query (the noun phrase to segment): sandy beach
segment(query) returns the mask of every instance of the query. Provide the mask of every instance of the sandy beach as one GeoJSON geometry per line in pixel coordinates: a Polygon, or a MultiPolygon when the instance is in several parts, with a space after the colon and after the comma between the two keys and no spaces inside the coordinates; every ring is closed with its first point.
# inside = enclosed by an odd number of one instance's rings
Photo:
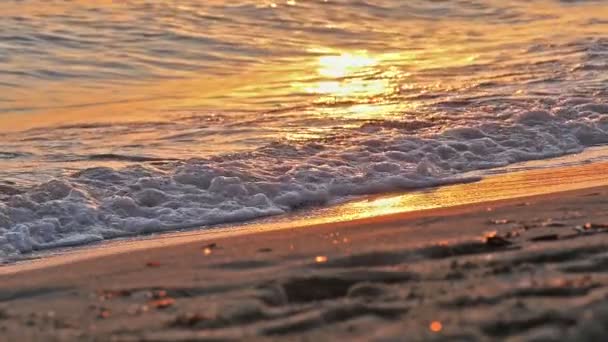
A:
{"type": "MultiPolygon", "coordinates": [[[[110,243],[102,248],[92,248],[0,268],[0,339],[8,341],[154,341],[311,340],[412,341],[440,340],[461,341],[509,340],[518,341],[598,341],[606,335],[608,283],[606,274],[608,239],[608,186],[588,188],[387,215],[277,229],[244,231],[237,234],[192,234],[163,241],[163,237],[126,243],[110,243]]],[[[587,167],[542,171],[546,174],[580,174],[587,167]]],[[[597,175],[602,173],[606,164],[594,164],[597,175]]],[[[563,178],[565,188],[569,178],[563,178]]]]}
{"type": "Polygon", "coordinates": [[[605,1],[562,0],[504,1],[351,0],[325,1],[210,0],[144,1],[21,0],[0,2],[0,329],[0,342],[70,341],[603,341],[608,335],[608,5],[605,1]]]}

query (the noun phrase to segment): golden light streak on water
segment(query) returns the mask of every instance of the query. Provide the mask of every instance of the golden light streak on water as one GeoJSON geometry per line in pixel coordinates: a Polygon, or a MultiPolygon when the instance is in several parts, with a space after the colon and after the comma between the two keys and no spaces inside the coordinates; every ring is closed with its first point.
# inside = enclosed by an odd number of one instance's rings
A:
{"type": "Polygon", "coordinates": [[[369,55],[364,51],[352,53],[348,52],[341,53],[340,55],[335,55],[323,56],[319,58],[319,66],[318,73],[322,76],[336,78],[351,76],[368,68],[370,68],[378,64],[378,61],[369,55]]]}

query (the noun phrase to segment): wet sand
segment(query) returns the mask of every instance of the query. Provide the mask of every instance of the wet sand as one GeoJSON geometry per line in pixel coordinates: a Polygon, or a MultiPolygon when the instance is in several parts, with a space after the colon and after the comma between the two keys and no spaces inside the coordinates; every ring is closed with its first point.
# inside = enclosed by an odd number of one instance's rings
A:
{"type": "MultiPolygon", "coordinates": [[[[55,263],[44,261],[2,267],[0,274],[0,341],[57,340],[126,341],[320,340],[400,341],[434,340],[479,341],[491,340],[538,341],[598,341],[608,333],[608,187],[595,187],[455,206],[307,225],[294,229],[279,229],[229,235],[185,236],[163,244],[163,238],[132,243],[146,248],[109,248],[110,253],[89,255],[86,249],[55,263]]],[[[605,167],[594,166],[599,174],[605,167]]]]}

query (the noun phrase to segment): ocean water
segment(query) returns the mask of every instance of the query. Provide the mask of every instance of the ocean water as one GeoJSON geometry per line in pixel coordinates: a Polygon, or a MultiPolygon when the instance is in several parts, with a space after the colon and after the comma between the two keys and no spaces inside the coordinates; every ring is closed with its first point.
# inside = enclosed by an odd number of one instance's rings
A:
{"type": "Polygon", "coordinates": [[[0,259],[51,248],[83,244],[118,237],[233,222],[286,213],[301,208],[326,205],[354,196],[420,188],[475,180],[465,173],[580,152],[589,147],[608,145],[608,5],[607,1],[545,0],[530,1],[400,0],[175,1],[111,0],[7,0],[0,4],[0,259]]]}

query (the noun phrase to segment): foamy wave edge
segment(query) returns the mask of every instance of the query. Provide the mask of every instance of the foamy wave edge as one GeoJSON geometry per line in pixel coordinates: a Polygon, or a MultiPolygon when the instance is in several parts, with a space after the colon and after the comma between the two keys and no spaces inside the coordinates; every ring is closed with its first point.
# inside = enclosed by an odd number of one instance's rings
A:
{"type": "Polygon", "coordinates": [[[483,123],[476,127],[460,127],[448,129],[438,134],[416,137],[394,129],[363,127],[349,136],[319,142],[295,143],[275,143],[251,152],[169,163],[162,165],[142,164],[122,169],[92,168],[25,189],[2,186],[0,205],[0,259],[7,259],[34,251],[85,244],[113,238],[233,222],[240,222],[262,217],[282,214],[299,208],[323,205],[343,197],[444,185],[475,180],[461,176],[464,172],[503,166],[520,161],[549,158],[582,151],[585,147],[608,144],[608,105],[599,103],[582,103],[574,99],[557,106],[553,111],[521,111],[506,117],[503,123],[483,123]]]}

